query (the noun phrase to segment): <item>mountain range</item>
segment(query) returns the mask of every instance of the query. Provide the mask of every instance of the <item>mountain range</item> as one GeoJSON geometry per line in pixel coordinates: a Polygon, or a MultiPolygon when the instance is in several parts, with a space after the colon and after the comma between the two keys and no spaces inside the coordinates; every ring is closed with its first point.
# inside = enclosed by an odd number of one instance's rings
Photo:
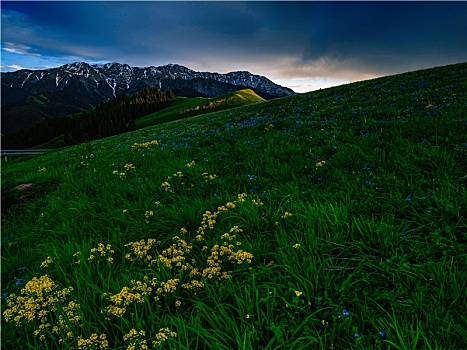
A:
{"type": "Polygon", "coordinates": [[[20,70],[13,72],[1,73],[2,88],[1,92],[2,102],[2,132],[12,132],[33,124],[45,118],[74,113],[87,109],[98,103],[109,99],[119,94],[130,94],[138,92],[147,87],[157,86],[162,91],[172,90],[176,96],[195,97],[212,97],[247,88],[251,89],[260,96],[267,99],[289,96],[296,93],[290,89],[276,84],[263,76],[252,74],[246,71],[238,71],[224,74],[205,72],[197,72],[180,65],[172,64],[156,67],[132,67],[126,64],[117,63],[97,64],[91,65],[84,62],[77,62],[45,70],[20,70]]]}

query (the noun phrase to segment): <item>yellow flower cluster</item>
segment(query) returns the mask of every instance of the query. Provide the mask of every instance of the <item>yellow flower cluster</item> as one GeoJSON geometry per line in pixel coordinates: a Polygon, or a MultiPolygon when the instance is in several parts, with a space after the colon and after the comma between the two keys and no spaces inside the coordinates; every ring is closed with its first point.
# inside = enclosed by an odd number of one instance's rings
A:
{"type": "Polygon", "coordinates": [[[202,175],[205,179],[206,182],[208,179],[211,180],[215,179],[218,176],[215,174],[210,174],[206,172],[203,172],[202,175]]]}
{"type": "MultiPolygon", "coordinates": [[[[170,273],[173,277],[165,281],[158,281],[158,279],[145,276],[143,281],[131,280],[131,287],[124,287],[117,295],[105,296],[111,304],[104,309],[109,316],[121,316],[125,314],[129,305],[135,303],[141,303],[149,297],[158,302],[169,294],[178,294],[177,290],[179,286],[186,290],[195,290],[205,286],[198,278],[208,278],[231,279],[231,272],[225,265],[230,262],[236,265],[251,262],[253,255],[243,250],[237,250],[237,246],[241,245],[236,236],[244,231],[237,226],[233,226],[225,233],[221,235],[222,244],[213,244],[203,266],[198,265],[197,261],[205,260],[199,256],[199,249],[206,252],[209,248],[205,245],[201,247],[197,245],[196,254],[197,259],[189,259],[189,255],[193,253],[193,245],[188,244],[187,240],[178,236],[174,236],[172,244],[158,253],[152,250],[160,242],[153,238],[128,243],[124,246],[132,250],[124,256],[131,262],[134,258],[138,258],[149,267],[156,264],[160,273],[162,268],[172,270],[170,273]]],[[[207,211],[203,214],[201,225],[198,229],[196,239],[203,240],[203,236],[207,230],[213,230],[219,214],[235,208],[237,201],[218,207],[216,212],[207,211]]],[[[237,196],[240,202],[245,201],[246,194],[241,194],[237,196]]],[[[181,228],[179,232],[183,235],[188,233],[187,228],[181,228]]],[[[175,307],[181,306],[181,301],[176,299],[175,307]]],[[[146,217],[151,216],[148,211],[146,217]]]]}
{"type": "Polygon", "coordinates": [[[159,288],[157,288],[156,293],[160,295],[164,295],[168,293],[172,293],[176,291],[177,287],[178,284],[180,280],[178,279],[170,279],[166,281],[168,282],[161,282],[159,288]]]}
{"type": "MultiPolygon", "coordinates": [[[[158,283],[157,278],[150,279],[148,276],[144,276],[143,281],[135,280],[130,281],[132,287],[123,287],[121,291],[117,294],[113,295],[106,293],[102,296],[113,304],[108,306],[104,309],[108,315],[116,316],[119,317],[125,314],[127,306],[136,302],[139,303],[144,303],[144,296],[149,297],[153,291],[157,290],[157,294],[163,294],[167,292],[176,290],[176,285],[179,280],[170,280],[166,282],[158,283]]],[[[155,301],[159,301],[159,297],[155,297],[155,301]]]]}
{"type": "Polygon", "coordinates": [[[145,223],[149,223],[149,218],[153,216],[154,214],[155,213],[151,210],[152,211],[146,211],[145,214],[145,219],[146,217],[145,223]]]}
{"type": "Polygon", "coordinates": [[[53,261],[49,255],[41,264],[40,267],[48,267],[49,265],[49,264],[53,263],[53,261]]]}
{"type": "Polygon", "coordinates": [[[295,293],[296,297],[300,297],[303,293],[299,291],[295,291],[295,293]]]}
{"type": "Polygon", "coordinates": [[[263,206],[264,203],[259,200],[252,199],[252,203],[257,207],[263,206]]]}
{"type": "Polygon", "coordinates": [[[213,229],[213,227],[216,222],[217,215],[221,212],[227,211],[222,208],[222,207],[218,207],[223,209],[220,211],[212,213],[210,211],[206,211],[203,215],[203,219],[201,222],[201,226],[198,228],[197,233],[196,239],[199,241],[203,240],[203,236],[207,228],[212,229],[213,229]]]}
{"type": "Polygon", "coordinates": [[[192,249],[192,246],[187,244],[186,241],[177,236],[172,238],[177,242],[172,244],[172,246],[168,248],[163,250],[159,256],[159,261],[166,267],[170,269],[174,266],[181,267],[182,263],[185,259],[184,255],[189,254],[192,249]]]}
{"type": "MultiPolygon", "coordinates": [[[[74,257],[78,257],[78,259],[81,254],[82,253],[78,251],[79,252],[74,253],[73,256],[74,257]]],[[[80,264],[80,260],[74,262],[77,264],[80,264]]]]}
{"type": "Polygon", "coordinates": [[[124,170],[120,172],[116,169],[112,171],[113,176],[114,175],[117,175],[121,178],[119,179],[124,179],[126,175],[126,171],[135,171],[136,169],[134,165],[128,163],[124,165],[125,172],[124,170]]]}
{"type": "Polygon", "coordinates": [[[120,292],[114,295],[107,297],[107,293],[103,294],[109,301],[114,304],[106,307],[106,311],[109,315],[113,315],[118,317],[123,315],[126,311],[126,307],[136,302],[141,303],[145,302],[140,293],[133,293],[131,289],[125,286],[120,292]]]}
{"type": "Polygon", "coordinates": [[[146,335],[145,331],[141,330],[142,331],[136,331],[135,329],[131,329],[129,333],[124,335],[123,338],[124,341],[127,341],[132,339],[133,338],[138,337],[140,336],[145,337],[146,335]]]}
{"type": "Polygon", "coordinates": [[[173,192],[170,187],[171,187],[170,183],[167,181],[166,181],[162,183],[161,186],[164,190],[169,192],[173,192]]]}
{"type": "MultiPolygon", "coordinates": [[[[151,249],[154,244],[160,244],[160,242],[155,239],[151,238],[150,238],[146,241],[142,240],[135,242],[131,242],[127,244],[125,244],[125,247],[129,246],[132,250],[133,254],[141,259],[145,259],[146,261],[150,262],[150,266],[151,264],[156,262],[152,257],[151,255],[148,255],[148,251],[151,249]]],[[[130,253],[127,253],[125,256],[126,259],[130,261],[134,261],[130,253]]]]}
{"type": "Polygon", "coordinates": [[[153,346],[157,346],[160,345],[170,337],[176,337],[177,335],[178,334],[172,331],[168,328],[162,328],[158,331],[160,332],[156,334],[156,338],[157,340],[152,342],[153,346]]]}
{"type": "Polygon", "coordinates": [[[91,154],[88,156],[81,156],[81,160],[80,165],[81,166],[84,168],[87,168],[89,166],[89,162],[94,156],[95,155],[91,154]]]}
{"type": "MultiPolygon", "coordinates": [[[[240,233],[244,231],[237,226],[231,228],[229,233],[224,233],[220,238],[225,241],[220,245],[214,245],[211,249],[211,255],[206,259],[207,267],[199,271],[195,268],[188,266],[191,268],[190,275],[201,275],[202,277],[206,277],[210,279],[216,276],[222,279],[228,279],[232,276],[226,271],[222,271],[222,264],[224,260],[235,262],[238,264],[242,264],[246,260],[249,264],[253,256],[251,253],[240,250],[235,252],[235,246],[241,245],[241,242],[237,241],[235,245],[230,242],[236,239],[236,233],[240,233]]],[[[208,246],[203,246],[200,250],[204,251],[208,249],[208,246]]]]}
{"type": "MultiPolygon", "coordinates": [[[[73,301],[69,301],[68,306],[63,307],[63,311],[64,311],[66,315],[66,319],[64,319],[63,315],[59,315],[57,325],[52,328],[52,332],[57,335],[64,334],[66,333],[66,338],[70,339],[74,338],[73,331],[72,333],[70,329],[70,325],[78,323],[83,319],[78,315],[78,311],[81,306],[73,301]]],[[[59,343],[63,343],[63,339],[59,338],[59,343]]]]}
{"type": "Polygon", "coordinates": [[[114,175],[118,175],[121,179],[125,178],[126,174],[125,172],[120,172],[117,170],[113,170],[112,174],[114,175]]]}
{"type": "Polygon", "coordinates": [[[131,280],[130,283],[132,284],[131,291],[133,292],[137,292],[141,293],[142,296],[149,295],[153,290],[153,288],[157,286],[157,278],[148,279],[150,278],[148,276],[144,276],[143,281],[131,280]]]}
{"type": "Polygon", "coordinates": [[[191,167],[195,165],[195,161],[193,161],[191,162],[186,164],[187,167],[191,167]]]}
{"type": "Polygon", "coordinates": [[[135,166],[132,164],[128,164],[128,163],[124,165],[125,170],[129,171],[134,170],[136,170],[135,166]]]}
{"type": "Polygon", "coordinates": [[[77,344],[79,350],[104,349],[108,348],[109,344],[108,345],[108,341],[106,338],[106,334],[101,334],[99,335],[95,333],[92,333],[89,339],[85,339],[81,336],[78,336],[78,340],[77,344]]]}
{"type": "Polygon", "coordinates": [[[139,151],[144,148],[148,148],[153,145],[157,145],[159,144],[157,140],[152,140],[154,141],[150,141],[142,143],[135,143],[132,145],[132,149],[137,149],[139,153],[139,151]]]}
{"type": "Polygon", "coordinates": [[[268,124],[268,126],[266,126],[265,130],[268,131],[273,130],[274,126],[273,124],[268,124]]]}
{"type": "Polygon", "coordinates": [[[44,167],[40,168],[38,168],[38,172],[40,173],[41,172],[45,172],[47,169],[44,167]]]}
{"type": "Polygon", "coordinates": [[[284,215],[281,216],[282,219],[287,219],[287,218],[292,216],[292,214],[286,211],[284,214],[284,215]]]}
{"type": "Polygon", "coordinates": [[[175,177],[183,178],[181,177],[183,177],[183,173],[180,171],[177,172],[172,175],[175,177]]]}
{"type": "MultiPolygon", "coordinates": [[[[45,339],[47,328],[51,327],[49,316],[52,313],[57,313],[69,294],[74,290],[70,287],[59,290],[57,285],[47,274],[38,278],[36,277],[26,283],[25,287],[21,289],[21,295],[11,294],[7,299],[7,308],[3,313],[6,323],[12,320],[16,323],[21,323],[25,321],[29,323],[35,320],[41,321],[34,333],[41,340],[45,339]]],[[[81,318],[74,313],[79,308],[79,304],[71,302],[63,309],[71,322],[77,322],[81,318]]],[[[69,332],[69,327],[63,322],[58,324],[63,332],[69,332]]],[[[59,334],[59,328],[55,325],[55,333],[59,334]]]]}
{"type": "Polygon", "coordinates": [[[131,329],[129,333],[128,333],[123,336],[123,340],[126,342],[130,342],[131,343],[127,346],[127,350],[144,350],[148,349],[147,340],[143,338],[146,336],[146,332],[142,330],[138,331],[134,330],[136,329],[131,329]]]}
{"type": "Polygon", "coordinates": [[[87,260],[90,261],[94,260],[96,256],[107,257],[107,261],[111,263],[113,263],[113,259],[110,255],[114,253],[114,249],[111,249],[111,245],[109,244],[104,245],[103,243],[98,243],[98,244],[97,248],[92,248],[91,251],[91,255],[89,256],[87,260]]]}
{"type": "Polygon", "coordinates": [[[321,161],[317,163],[316,164],[316,169],[320,168],[318,167],[323,167],[326,163],[326,161],[321,161]]]}
{"type": "Polygon", "coordinates": [[[245,193],[240,193],[242,194],[238,194],[238,198],[237,201],[233,201],[236,202],[245,202],[245,199],[243,198],[247,197],[247,194],[245,193]]]}
{"type": "Polygon", "coordinates": [[[196,280],[192,280],[188,283],[183,284],[180,286],[185,289],[190,290],[198,288],[204,288],[204,283],[200,281],[196,280]]]}
{"type": "Polygon", "coordinates": [[[297,247],[298,249],[301,245],[297,243],[298,244],[293,245],[293,248],[297,249],[297,247]]]}

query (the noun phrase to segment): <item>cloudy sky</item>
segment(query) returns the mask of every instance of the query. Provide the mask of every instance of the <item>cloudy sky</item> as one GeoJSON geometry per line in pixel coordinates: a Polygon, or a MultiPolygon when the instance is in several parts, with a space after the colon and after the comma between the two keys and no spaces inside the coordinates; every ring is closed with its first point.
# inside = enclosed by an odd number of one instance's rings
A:
{"type": "Polygon", "coordinates": [[[87,1],[47,2],[1,1],[1,72],[22,69],[46,69],[78,61],[93,63],[119,62],[135,66],[157,66],[172,63],[180,64],[194,70],[224,73],[241,69],[265,76],[278,84],[289,87],[298,93],[360,80],[419,69],[467,61],[467,2],[229,2],[181,2],[175,1],[163,2],[143,1],[135,2],[87,1]]]}

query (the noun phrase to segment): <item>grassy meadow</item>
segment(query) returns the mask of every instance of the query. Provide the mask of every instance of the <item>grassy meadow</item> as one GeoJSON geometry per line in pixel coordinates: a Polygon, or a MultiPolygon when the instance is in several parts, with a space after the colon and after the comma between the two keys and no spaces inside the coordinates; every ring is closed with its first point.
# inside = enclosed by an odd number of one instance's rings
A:
{"type": "Polygon", "coordinates": [[[206,98],[200,97],[196,98],[176,97],[169,107],[162,110],[143,117],[136,120],[136,125],[138,129],[146,127],[200,115],[234,108],[265,101],[262,97],[258,96],[252,89],[243,89],[219,96],[211,98],[206,98]]]}
{"type": "Polygon", "coordinates": [[[365,81],[166,123],[41,155],[2,160],[2,266],[1,271],[2,349],[436,349],[467,349],[467,63],[365,81]]]}

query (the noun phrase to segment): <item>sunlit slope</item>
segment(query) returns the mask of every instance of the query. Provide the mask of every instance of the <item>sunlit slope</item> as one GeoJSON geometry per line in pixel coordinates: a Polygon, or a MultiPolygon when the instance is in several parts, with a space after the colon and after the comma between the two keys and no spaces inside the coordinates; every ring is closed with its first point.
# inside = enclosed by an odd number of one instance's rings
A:
{"type": "Polygon", "coordinates": [[[171,121],[223,110],[243,106],[254,103],[262,102],[266,100],[259,96],[252,89],[243,89],[213,98],[192,98],[178,97],[174,103],[168,108],[136,120],[137,127],[142,128],[147,126],[160,124],[171,121]]]}
{"type": "Polygon", "coordinates": [[[162,345],[170,349],[467,349],[467,321],[465,316],[467,229],[467,64],[458,64],[366,81],[174,121],[30,158],[2,160],[2,347],[10,349],[142,348],[162,345]]]}

